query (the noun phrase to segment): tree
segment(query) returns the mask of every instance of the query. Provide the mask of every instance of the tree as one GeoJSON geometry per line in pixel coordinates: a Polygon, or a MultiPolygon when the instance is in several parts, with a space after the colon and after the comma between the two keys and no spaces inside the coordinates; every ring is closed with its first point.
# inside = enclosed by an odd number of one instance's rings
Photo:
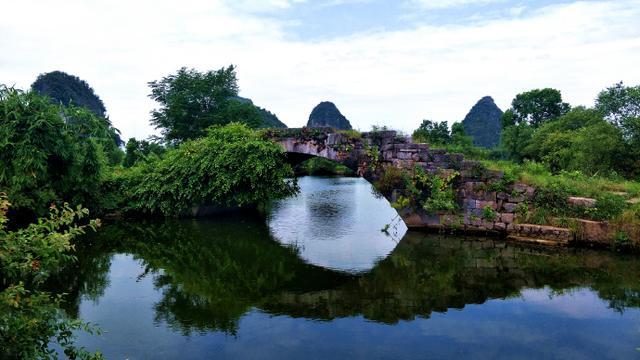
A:
{"type": "Polygon", "coordinates": [[[33,92],[23,92],[14,88],[0,87],[0,192],[6,192],[17,213],[26,218],[45,215],[51,203],[60,202],[64,199],[75,205],[83,204],[92,208],[98,204],[100,199],[99,190],[107,164],[104,153],[103,144],[107,142],[112,145],[107,125],[87,110],[79,108],[67,108],[51,104],[48,99],[33,92]]]}
{"type": "Polygon", "coordinates": [[[157,128],[161,130],[166,142],[180,142],[205,136],[207,128],[213,125],[223,125],[239,119],[228,119],[229,112],[230,98],[238,95],[238,88],[235,67],[231,66],[214,71],[209,71],[202,73],[194,69],[181,68],[174,74],[166,76],[159,81],[150,82],[151,93],[149,96],[160,104],[160,108],[152,111],[151,123],[157,128]]]}
{"type": "Polygon", "coordinates": [[[136,212],[169,216],[189,215],[193,206],[204,205],[213,205],[221,207],[242,207],[258,205],[270,200],[284,197],[294,194],[297,190],[297,185],[285,179],[294,175],[291,167],[285,164],[285,154],[282,147],[270,141],[264,139],[255,131],[242,124],[233,123],[225,126],[214,126],[209,129],[206,136],[199,139],[184,142],[174,149],[168,150],[161,159],[139,164],[124,172],[117,180],[119,187],[116,192],[124,194],[124,207],[131,211],[136,212]]]}
{"type": "Polygon", "coordinates": [[[568,103],[563,102],[560,91],[552,88],[546,88],[544,89],[536,89],[519,94],[513,99],[511,109],[503,114],[503,127],[524,123],[530,124],[533,128],[537,128],[545,122],[560,117],[569,111],[570,107],[568,103]]]}
{"type": "Polygon", "coordinates": [[[627,87],[621,82],[600,92],[596,100],[595,108],[609,121],[623,130],[626,138],[640,144],[640,85],[633,87],[627,87]]]}
{"type": "Polygon", "coordinates": [[[562,170],[578,170],[588,174],[603,173],[614,170],[621,171],[620,154],[623,147],[623,140],[621,131],[611,124],[605,121],[597,110],[576,107],[565,115],[552,122],[546,123],[536,130],[525,151],[529,158],[548,164],[551,170],[556,172],[562,170]]]}
{"type": "Polygon", "coordinates": [[[600,92],[597,97],[595,107],[604,118],[621,130],[623,134],[625,146],[624,147],[625,171],[628,175],[635,176],[640,175],[640,85],[629,87],[620,82],[600,92]]]}
{"type": "Polygon", "coordinates": [[[139,161],[148,161],[152,156],[159,157],[165,152],[165,148],[161,145],[153,141],[143,140],[139,141],[134,138],[130,138],[125,147],[126,152],[123,164],[126,168],[134,166],[139,161]]]}
{"type": "MultiPolygon", "coordinates": [[[[523,161],[527,156],[527,147],[531,141],[535,129],[525,121],[517,124],[508,126],[503,129],[501,136],[501,141],[502,147],[509,153],[509,157],[517,161],[523,161]]],[[[509,115],[509,110],[505,114],[509,115]]]]}
{"type": "Polygon", "coordinates": [[[418,142],[422,142],[430,144],[442,146],[450,143],[451,137],[449,130],[448,125],[446,121],[440,122],[436,122],[429,120],[423,120],[419,128],[414,131],[412,135],[414,141],[418,142]]]}
{"type": "Polygon", "coordinates": [[[57,357],[55,351],[50,347],[50,343],[57,343],[69,359],[103,359],[99,353],[91,354],[73,344],[77,331],[84,329],[91,332],[89,325],[79,320],[70,319],[62,310],[62,296],[54,296],[43,290],[45,280],[69,262],[75,259],[71,253],[74,248],[72,239],[84,233],[85,229],[89,227],[95,229],[100,223],[94,220],[83,226],[74,225],[80,220],[88,215],[88,211],[80,207],[73,209],[66,204],[60,208],[52,206],[48,218],[43,218],[23,229],[16,231],[7,231],[4,226],[8,220],[6,216],[10,205],[4,194],[0,194],[0,262],[0,283],[2,287],[0,294],[0,347],[2,358],[11,359],[52,359],[57,357]]]}

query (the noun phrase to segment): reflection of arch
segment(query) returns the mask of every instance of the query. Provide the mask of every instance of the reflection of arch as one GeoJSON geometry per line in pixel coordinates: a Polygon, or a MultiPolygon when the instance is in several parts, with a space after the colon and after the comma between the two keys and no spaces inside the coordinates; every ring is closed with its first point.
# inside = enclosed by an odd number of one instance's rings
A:
{"type": "MultiPolygon", "coordinates": [[[[208,223],[183,221],[139,225],[122,223],[105,227],[96,237],[105,237],[97,244],[115,242],[114,249],[104,249],[106,253],[128,253],[141,260],[163,293],[163,298],[156,305],[156,318],[186,333],[193,331],[235,331],[238,319],[252,308],[256,307],[270,313],[315,319],[329,319],[361,315],[372,321],[391,323],[453,308],[462,308],[468,304],[482,303],[490,299],[517,295],[521,289],[548,286],[557,290],[589,285],[615,308],[640,307],[640,287],[636,275],[640,270],[640,261],[588,250],[548,251],[542,248],[522,247],[497,241],[408,233],[389,256],[367,274],[351,275],[308,264],[301,260],[294,249],[281,246],[268,236],[268,230],[261,221],[244,221],[244,228],[238,229],[238,223],[221,221],[208,223]]],[[[94,287],[90,282],[103,277],[79,270],[75,286],[85,289],[94,287]]],[[[90,268],[97,272],[105,268],[90,268]]],[[[82,296],[82,291],[70,293],[82,296]]]]}

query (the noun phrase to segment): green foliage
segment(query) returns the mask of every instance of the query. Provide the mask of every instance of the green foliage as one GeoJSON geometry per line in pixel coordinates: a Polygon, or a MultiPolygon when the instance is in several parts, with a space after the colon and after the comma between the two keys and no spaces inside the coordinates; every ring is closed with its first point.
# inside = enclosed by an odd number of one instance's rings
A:
{"type": "Polygon", "coordinates": [[[375,182],[374,186],[377,191],[386,196],[390,196],[393,190],[398,189],[405,189],[405,184],[410,178],[409,174],[405,171],[393,166],[387,166],[381,173],[379,178],[375,182]]]}
{"type": "Polygon", "coordinates": [[[118,175],[115,180],[124,197],[127,209],[132,211],[169,216],[185,215],[194,205],[215,205],[223,207],[240,207],[257,205],[273,199],[289,196],[297,191],[297,185],[284,179],[293,175],[291,167],[286,165],[284,150],[276,144],[261,138],[260,134],[241,124],[230,124],[223,127],[212,127],[206,136],[200,139],[186,142],[174,149],[168,150],[162,158],[152,162],[140,164],[118,175]]]}
{"type": "Polygon", "coordinates": [[[626,199],[624,197],[614,194],[608,193],[604,193],[596,198],[596,203],[595,210],[591,214],[593,218],[601,220],[611,220],[616,218],[620,216],[627,207],[626,199]]]}
{"type": "Polygon", "coordinates": [[[92,220],[85,226],[74,225],[77,221],[87,216],[88,210],[79,207],[74,210],[66,204],[60,209],[52,206],[49,217],[18,231],[6,231],[4,228],[7,221],[6,214],[9,204],[3,194],[0,198],[0,264],[0,278],[4,290],[0,292],[0,342],[2,346],[3,358],[18,358],[25,359],[38,358],[57,359],[56,352],[47,345],[54,339],[69,358],[100,359],[101,354],[90,354],[73,346],[74,331],[83,329],[93,333],[93,327],[78,320],[70,320],[60,308],[62,300],[62,296],[53,296],[39,289],[46,279],[74,258],[70,253],[74,248],[71,242],[73,238],[83,233],[87,227],[95,229],[100,223],[92,220]]]}
{"type": "Polygon", "coordinates": [[[555,172],[562,170],[578,170],[588,174],[608,172],[616,169],[621,170],[620,161],[620,153],[624,145],[621,131],[605,121],[597,111],[579,107],[573,109],[565,115],[555,121],[544,124],[534,134],[526,149],[529,158],[545,162],[555,172]]]}
{"type": "Polygon", "coordinates": [[[489,204],[482,209],[482,218],[489,221],[495,221],[497,218],[497,213],[489,204]]]}
{"type": "Polygon", "coordinates": [[[547,121],[552,120],[561,116],[568,112],[570,108],[569,104],[563,102],[560,91],[550,88],[536,89],[519,94],[513,99],[510,110],[503,115],[503,126],[506,127],[524,123],[530,124],[533,128],[537,128],[547,121]]]}
{"type": "Polygon", "coordinates": [[[345,166],[336,162],[320,157],[314,157],[308,160],[307,160],[296,166],[295,171],[296,175],[333,175],[350,176],[355,175],[353,171],[345,166]]]}
{"type": "Polygon", "coordinates": [[[359,131],[355,130],[351,129],[353,130],[337,130],[337,133],[347,136],[350,139],[360,139],[362,138],[362,134],[359,131]]]}
{"type": "Polygon", "coordinates": [[[140,161],[147,162],[161,156],[166,150],[162,145],[153,141],[143,140],[138,141],[134,138],[129,138],[125,147],[125,155],[123,163],[124,167],[128,168],[133,166],[140,161]]]}
{"type": "Polygon", "coordinates": [[[0,87],[0,190],[10,194],[10,200],[18,212],[28,217],[33,214],[43,216],[52,202],[60,203],[62,199],[68,199],[73,205],[84,204],[94,209],[98,206],[100,197],[99,190],[107,165],[105,146],[109,150],[108,154],[115,155],[113,133],[109,123],[83,108],[63,108],[51,104],[48,99],[33,92],[24,92],[12,88],[0,87]]]}
{"type": "Polygon", "coordinates": [[[238,98],[238,88],[235,67],[233,65],[215,71],[199,72],[194,69],[181,68],[174,74],[169,75],[158,81],[153,81],[149,83],[151,90],[150,97],[160,104],[159,108],[153,111],[151,122],[155,127],[161,130],[165,140],[170,143],[177,143],[206,136],[207,128],[213,125],[223,125],[235,122],[243,123],[254,128],[262,126],[264,114],[249,101],[243,101],[238,98]]]}
{"type": "Polygon", "coordinates": [[[414,141],[417,142],[426,143],[436,145],[443,145],[447,144],[451,142],[451,135],[449,131],[448,125],[446,121],[440,122],[435,122],[428,120],[423,120],[419,128],[414,131],[412,135],[414,141]]]}
{"type": "MultiPolygon", "coordinates": [[[[416,166],[411,174],[405,172],[399,173],[404,183],[403,189],[403,193],[392,206],[396,208],[411,207],[415,208],[419,207],[430,213],[451,211],[457,208],[453,186],[453,182],[459,174],[456,172],[451,173],[431,174],[426,173],[421,167],[416,166]]],[[[388,183],[395,187],[397,182],[395,177],[384,181],[383,185],[388,183]]],[[[391,185],[385,185],[387,188],[391,185]]]]}
{"type": "MultiPolygon", "coordinates": [[[[503,128],[501,136],[501,145],[508,153],[510,158],[517,161],[523,161],[527,156],[527,148],[531,142],[534,132],[534,128],[526,122],[523,122],[503,128]]],[[[506,117],[510,112],[505,112],[506,117]]]]}

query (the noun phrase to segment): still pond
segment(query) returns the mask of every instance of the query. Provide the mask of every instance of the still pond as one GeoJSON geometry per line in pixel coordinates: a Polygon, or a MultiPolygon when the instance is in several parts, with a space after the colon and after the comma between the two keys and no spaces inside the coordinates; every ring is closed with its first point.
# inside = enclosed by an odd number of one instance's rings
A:
{"type": "Polygon", "coordinates": [[[106,225],[87,239],[89,244],[80,250],[79,262],[51,285],[69,294],[67,312],[101,327],[102,335],[80,334],[78,344],[92,351],[99,350],[109,359],[378,359],[489,358],[636,359],[640,357],[640,258],[584,249],[550,249],[517,245],[498,240],[409,232],[386,200],[375,196],[369,183],[359,178],[302,177],[300,196],[275,203],[266,218],[236,215],[206,220],[175,220],[159,222],[122,222],[106,225]],[[388,223],[388,232],[380,231],[388,223]]]}

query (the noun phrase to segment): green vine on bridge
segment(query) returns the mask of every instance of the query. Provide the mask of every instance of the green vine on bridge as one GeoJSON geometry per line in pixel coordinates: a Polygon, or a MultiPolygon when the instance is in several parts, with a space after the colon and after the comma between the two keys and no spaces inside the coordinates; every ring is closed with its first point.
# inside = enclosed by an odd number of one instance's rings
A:
{"type": "MultiPolygon", "coordinates": [[[[400,170],[400,175],[397,179],[401,180],[401,184],[392,185],[383,181],[379,183],[388,190],[390,186],[402,186],[402,194],[398,196],[392,206],[397,209],[410,207],[415,209],[420,207],[429,213],[444,212],[448,212],[457,209],[457,205],[453,185],[454,180],[459,176],[459,172],[441,172],[437,174],[430,174],[426,172],[420,166],[415,166],[411,173],[405,170],[400,170]]],[[[394,176],[397,171],[391,170],[390,176],[394,176]]]]}

